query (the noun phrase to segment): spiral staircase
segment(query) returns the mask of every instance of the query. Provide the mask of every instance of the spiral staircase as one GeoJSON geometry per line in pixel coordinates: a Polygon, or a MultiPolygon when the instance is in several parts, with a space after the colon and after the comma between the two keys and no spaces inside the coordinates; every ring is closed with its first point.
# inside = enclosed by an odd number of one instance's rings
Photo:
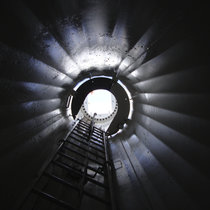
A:
{"type": "MultiPolygon", "coordinates": [[[[118,80],[125,85],[130,94],[128,98],[132,103],[132,117],[124,117],[121,123],[119,112],[113,121],[112,128],[121,128],[119,133],[109,136],[110,147],[114,168],[114,194],[118,210],[188,210],[202,210],[210,208],[210,151],[209,147],[210,131],[210,121],[209,44],[209,17],[208,6],[198,2],[186,1],[169,2],[162,0],[137,1],[117,0],[113,1],[105,0],[41,0],[7,0],[0,3],[1,16],[0,21],[1,30],[0,37],[0,64],[1,68],[0,87],[1,102],[0,107],[1,124],[0,129],[0,196],[1,200],[0,209],[5,210],[15,210],[19,208],[31,189],[31,184],[40,177],[43,171],[52,159],[61,139],[64,139],[75,123],[71,108],[66,106],[69,96],[74,97],[76,85],[83,81],[106,76],[110,78],[114,85],[118,80]],[[123,128],[118,125],[124,123],[123,128]]],[[[118,103],[118,110],[123,109],[123,103],[118,103]]],[[[87,203],[84,209],[91,209],[87,203]]]]}

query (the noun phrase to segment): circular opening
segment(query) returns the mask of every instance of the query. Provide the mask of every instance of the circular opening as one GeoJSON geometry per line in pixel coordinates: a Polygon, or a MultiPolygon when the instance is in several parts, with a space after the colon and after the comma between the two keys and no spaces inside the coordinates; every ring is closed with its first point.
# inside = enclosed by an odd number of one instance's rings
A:
{"type": "Polygon", "coordinates": [[[95,126],[107,132],[108,135],[112,135],[118,132],[120,128],[119,125],[122,124],[122,125],[126,124],[129,118],[131,112],[132,103],[131,96],[128,90],[124,84],[120,84],[122,83],[118,79],[117,83],[113,78],[109,78],[106,76],[95,76],[90,79],[81,81],[79,85],[75,86],[74,91],[75,91],[71,101],[71,113],[74,119],[83,119],[91,122],[95,112],[97,115],[94,120],[95,126]]]}
{"type": "Polygon", "coordinates": [[[88,113],[92,118],[95,112],[96,114],[96,118],[106,118],[110,116],[114,111],[117,105],[116,99],[112,93],[106,90],[102,89],[98,89],[93,91],[88,94],[84,102],[84,106],[87,113],[88,113]]]}

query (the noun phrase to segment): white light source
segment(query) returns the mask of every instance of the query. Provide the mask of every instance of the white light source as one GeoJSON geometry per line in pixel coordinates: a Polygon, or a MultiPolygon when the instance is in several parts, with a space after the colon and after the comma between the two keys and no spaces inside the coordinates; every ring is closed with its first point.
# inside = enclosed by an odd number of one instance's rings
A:
{"type": "Polygon", "coordinates": [[[108,90],[98,89],[100,90],[95,90],[89,93],[86,98],[84,102],[85,108],[89,115],[93,116],[95,112],[96,114],[97,112],[97,116],[105,117],[110,115],[114,110],[116,102],[114,98],[113,100],[114,97],[111,92],[107,91],[108,90]]]}

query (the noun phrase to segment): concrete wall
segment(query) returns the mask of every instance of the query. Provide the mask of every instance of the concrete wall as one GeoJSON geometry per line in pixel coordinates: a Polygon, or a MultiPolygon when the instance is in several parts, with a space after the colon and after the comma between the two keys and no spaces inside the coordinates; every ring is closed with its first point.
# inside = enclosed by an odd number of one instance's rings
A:
{"type": "Polygon", "coordinates": [[[209,145],[209,140],[210,136],[209,131],[210,126],[209,119],[210,108],[209,107],[210,92],[209,81],[209,65],[203,61],[205,55],[198,56],[197,46],[193,43],[181,43],[183,44],[174,46],[146,62],[126,76],[131,79],[137,91],[134,101],[134,112],[132,120],[134,129],[133,134],[128,131],[111,141],[112,153],[116,169],[116,181],[117,189],[116,193],[119,205],[119,209],[155,209],[159,210],[166,209],[205,209],[210,203],[208,198],[210,182],[209,179],[210,174],[209,165],[210,154],[209,145]]]}
{"type": "MultiPolygon", "coordinates": [[[[96,75],[105,74],[110,70],[116,70],[120,79],[130,90],[134,103],[134,113],[127,129],[111,141],[111,148],[116,170],[116,192],[119,209],[155,209],[159,210],[168,209],[203,209],[210,206],[208,197],[210,188],[209,177],[210,173],[209,168],[210,153],[209,148],[209,120],[210,116],[209,103],[209,56],[208,11],[204,6],[188,4],[184,5],[181,1],[172,2],[158,1],[118,1],[52,1],[16,1],[10,0],[1,2],[0,32],[0,114],[1,118],[0,127],[0,197],[2,209],[14,209],[24,196],[32,181],[36,179],[40,171],[49,159],[56,147],[59,139],[64,137],[72,122],[65,108],[65,103],[68,95],[76,81],[86,78],[87,74],[83,74],[87,66],[94,68],[98,71],[96,75]],[[101,56],[104,58],[103,65],[99,65],[101,56]]],[[[108,75],[115,74],[109,71],[108,75]]]]}
{"type": "Polygon", "coordinates": [[[66,89],[62,87],[71,82],[72,80],[64,74],[52,67],[21,51],[5,45],[1,44],[0,64],[1,70],[0,89],[1,105],[0,113],[1,117],[0,130],[0,137],[1,141],[0,145],[0,167],[1,165],[0,185],[1,205],[6,209],[13,209],[24,196],[32,182],[39,176],[39,172],[46,163],[58,146],[57,142],[64,137],[66,133],[71,126],[71,119],[68,115],[65,106],[67,95],[66,89]]]}

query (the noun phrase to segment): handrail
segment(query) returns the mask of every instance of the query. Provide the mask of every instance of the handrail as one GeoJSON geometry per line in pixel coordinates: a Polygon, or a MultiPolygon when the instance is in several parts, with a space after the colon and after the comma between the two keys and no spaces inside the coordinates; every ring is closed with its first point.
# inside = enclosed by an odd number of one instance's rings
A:
{"type": "Polygon", "coordinates": [[[105,132],[103,132],[104,149],[105,151],[105,158],[106,162],[105,163],[107,171],[108,181],[110,193],[110,198],[111,202],[112,210],[117,210],[117,207],[115,201],[114,191],[112,177],[111,170],[113,169],[109,168],[113,166],[110,163],[109,155],[108,154],[107,141],[106,137],[107,138],[105,134],[105,132]]]}

